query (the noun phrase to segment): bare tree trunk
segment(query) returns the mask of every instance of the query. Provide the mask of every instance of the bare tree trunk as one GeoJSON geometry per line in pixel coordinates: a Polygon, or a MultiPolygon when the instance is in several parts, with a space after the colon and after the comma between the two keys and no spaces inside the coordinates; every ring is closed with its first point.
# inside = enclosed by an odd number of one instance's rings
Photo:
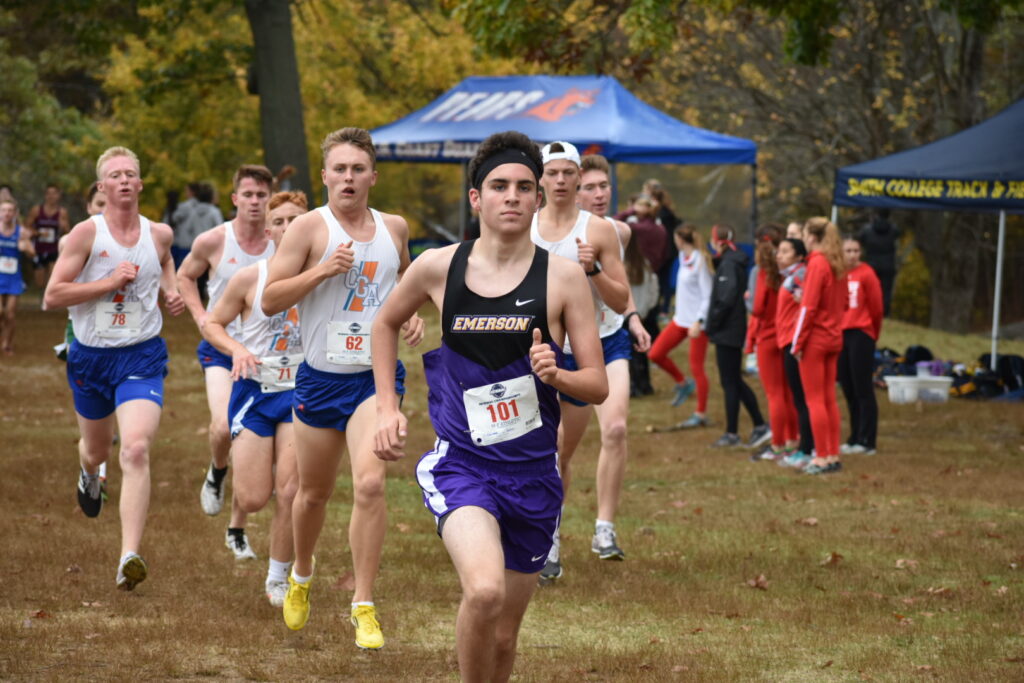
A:
{"type": "Polygon", "coordinates": [[[291,179],[292,188],[304,190],[311,202],[315,203],[312,191],[303,117],[303,109],[293,35],[289,0],[245,0],[245,7],[254,40],[256,88],[260,98],[261,132],[266,164],[276,175],[286,164],[295,167],[296,172],[291,179]]]}
{"type": "Polygon", "coordinates": [[[953,213],[922,212],[922,220],[915,234],[915,242],[922,253],[932,275],[931,296],[931,318],[929,327],[957,333],[967,333],[971,325],[980,258],[980,223],[976,215],[953,213]]]}

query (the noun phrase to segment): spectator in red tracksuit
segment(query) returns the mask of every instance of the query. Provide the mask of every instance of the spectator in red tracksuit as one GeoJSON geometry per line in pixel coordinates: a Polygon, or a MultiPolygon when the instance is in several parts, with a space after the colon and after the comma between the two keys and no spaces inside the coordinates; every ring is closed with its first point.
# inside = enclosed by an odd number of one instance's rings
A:
{"type": "Polygon", "coordinates": [[[788,237],[781,241],[776,251],[776,261],[782,281],[779,290],[775,317],[777,343],[782,353],[786,380],[792,394],[798,418],[799,444],[796,451],[777,462],[781,466],[802,469],[809,461],[814,450],[814,441],[802,383],[798,361],[793,357],[790,346],[800,308],[806,274],[806,263],[807,251],[802,239],[788,237]]]}
{"type": "Polygon", "coordinates": [[[882,323],[884,307],[881,283],[873,268],[869,265],[860,261],[862,248],[858,238],[851,236],[843,241],[843,251],[847,273],[848,306],[842,321],[843,348],[839,358],[838,378],[847,402],[850,415],[850,436],[840,449],[842,454],[874,454],[876,449],[878,410],[873,384],[874,354],[882,323]]]}
{"type": "Polygon", "coordinates": [[[804,226],[804,242],[810,251],[803,294],[791,345],[792,355],[800,362],[800,372],[816,447],[815,455],[803,471],[808,474],[838,473],[842,467],[839,457],[840,421],[835,389],[838,357],[842,347],[842,320],[847,300],[844,263],[838,230],[834,224],[822,217],[809,219],[804,226]]]}
{"type": "Polygon", "coordinates": [[[776,325],[776,313],[779,290],[782,280],[776,260],[776,251],[782,239],[783,229],[779,224],[770,223],[760,226],[756,234],[755,260],[758,267],[751,318],[748,327],[746,354],[756,349],[759,375],[768,401],[768,410],[772,436],[770,444],[751,456],[751,460],[779,460],[797,450],[799,436],[797,412],[785,374],[783,353],[777,342],[776,325]]]}

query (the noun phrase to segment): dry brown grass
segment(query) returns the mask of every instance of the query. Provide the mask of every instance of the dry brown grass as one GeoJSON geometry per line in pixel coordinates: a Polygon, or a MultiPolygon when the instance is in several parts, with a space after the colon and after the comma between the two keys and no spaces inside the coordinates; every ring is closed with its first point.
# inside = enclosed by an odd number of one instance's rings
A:
{"type": "MultiPolygon", "coordinates": [[[[593,477],[597,440],[590,432],[580,453],[563,532],[567,575],[559,585],[539,591],[523,624],[517,680],[767,680],[1019,680],[1024,678],[1022,465],[1024,454],[1020,405],[962,402],[916,407],[883,405],[879,456],[847,458],[847,471],[832,478],[801,477],[770,464],[750,464],[742,452],[713,452],[705,447],[719,432],[644,434],[644,425],[680,419],[666,403],[667,382],[655,375],[661,394],[632,404],[631,461],[618,527],[628,561],[602,564],[588,552],[594,510],[593,477]]],[[[237,565],[222,544],[226,517],[207,518],[196,500],[207,459],[205,398],[193,351],[197,336],[186,320],[167,321],[166,333],[172,352],[165,416],[153,454],[153,497],[143,553],[151,567],[150,578],[130,595],[113,589],[120,526],[113,503],[95,520],[85,519],[74,500],[76,429],[62,367],[48,347],[59,339],[63,316],[33,311],[28,298],[19,314],[18,355],[0,363],[0,418],[4,431],[2,594],[0,598],[0,678],[39,680],[200,679],[455,680],[453,625],[459,587],[412,478],[415,455],[392,467],[389,531],[376,597],[388,641],[384,651],[363,654],[354,647],[346,617],[349,594],[333,585],[352,568],[344,533],[351,498],[349,477],[341,477],[319,552],[311,621],[301,633],[290,633],[262,596],[269,511],[251,517],[250,535],[261,561],[237,565]]],[[[431,442],[420,364],[408,353],[412,455],[425,451],[431,442]]],[[[111,503],[117,502],[119,475],[111,466],[111,503]]],[[[721,426],[719,393],[713,392],[711,413],[721,426]]]]}

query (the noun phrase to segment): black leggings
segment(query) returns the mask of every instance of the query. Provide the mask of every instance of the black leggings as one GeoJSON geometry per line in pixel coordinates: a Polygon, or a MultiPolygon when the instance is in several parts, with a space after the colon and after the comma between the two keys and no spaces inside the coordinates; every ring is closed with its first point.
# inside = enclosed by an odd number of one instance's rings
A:
{"type": "Polygon", "coordinates": [[[764,421],[760,412],[756,396],[742,378],[742,348],[716,344],[716,359],[721,383],[725,396],[726,422],[726,432],[732,434],[738,434],[738,426],[739,406],[741,401],[751,418],[755,427],[763,425],[764,421]]]}
{"type": "Polygon", "coordinates": [[[814,449],[814,443],[809,414],[802,386],[798,361],[791,355],[791,346],[787,345],[783,350],[785,375],[791,391],[798,416],[800,441],[799,450],[805,454],[810,455],[814,449]]]}
{"type": "Polygon", "coordinates": [[[875,449],[877,434],[878,408],[873,385],[873,370],[875,347],[875,341],[863,330],[849,329],[843,331],[843,348],[839,357],[837,376],[848,405],[850,416],[850,436],[847,442],[851,445],[862,445],[869,449],[875,449]]]}

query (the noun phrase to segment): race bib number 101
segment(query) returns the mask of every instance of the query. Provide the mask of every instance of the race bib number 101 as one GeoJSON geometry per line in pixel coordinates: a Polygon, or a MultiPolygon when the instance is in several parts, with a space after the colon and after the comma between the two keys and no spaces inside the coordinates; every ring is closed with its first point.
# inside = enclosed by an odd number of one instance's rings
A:
{"type": "Polygon", "coordinates": [[[474,444],[485,446],[495,444],[517,438],[543,425],[533,375],[525,375],[517,378],[466,390],[463,395],[470,435],[474,444]]]}
{"type": "Polygon", "coordinates": [[[343,365],[371,366],[370,337],[370,324],[366,322],[340,321],[332,321],[328,323],[326,345],[326,358],[328,362],[343,365]]]}

